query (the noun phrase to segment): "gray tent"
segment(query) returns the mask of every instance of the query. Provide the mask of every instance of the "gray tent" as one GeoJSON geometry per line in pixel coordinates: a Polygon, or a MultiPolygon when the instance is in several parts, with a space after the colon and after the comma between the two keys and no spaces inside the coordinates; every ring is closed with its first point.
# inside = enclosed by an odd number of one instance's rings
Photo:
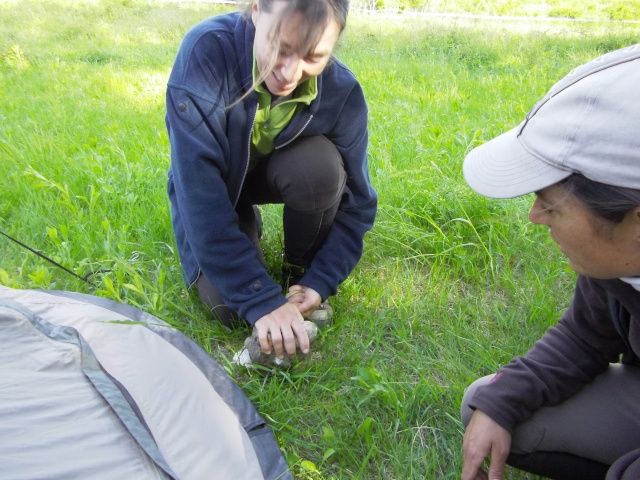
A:
{"type": "Polygon", "coordinates": [[[241,390],[215,361],[191,340],[162,321],[127,305],[92,296],[68,292],[17,290],[0,286],[0,479],[185,479],[222,479],[227,480],[288,479],[292,477],[270,429],[241,390]]]}

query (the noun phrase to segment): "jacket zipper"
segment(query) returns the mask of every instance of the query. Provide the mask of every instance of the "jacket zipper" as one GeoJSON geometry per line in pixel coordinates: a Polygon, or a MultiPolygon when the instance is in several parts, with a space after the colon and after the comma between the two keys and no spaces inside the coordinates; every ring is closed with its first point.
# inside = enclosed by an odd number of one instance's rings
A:
{"type": "Polygon", "coordinates": [[[275,149],[279,149],[284,147],[288,145],[298,138],[306,127],[309,124],[313,117],[313,114],[311,114],[306,122],[300,129],[294,137],[293,137],[288,141],[282,144],[275,147],[275,149]]]}

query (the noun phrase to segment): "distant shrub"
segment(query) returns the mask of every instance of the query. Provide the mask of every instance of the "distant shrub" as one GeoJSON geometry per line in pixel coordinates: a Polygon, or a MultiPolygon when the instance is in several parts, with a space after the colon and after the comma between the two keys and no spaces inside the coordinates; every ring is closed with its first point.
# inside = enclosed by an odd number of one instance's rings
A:
{"type": "Polygon", "coordinates": [[[420,11],[424,10],[425,6],[425,1],[423,0],[404,0],[400,2],[400,10],[420,11]]]}
{"type": "Polygon", "coordinates": [[[548,16],[558,18],[570,18],[574,19],[580,17],[580,12],[568,7],[554,7],[549,11],[548,16]]]}
{"type": "Polygon", "coordinates": [[[636,1],[630,1],[622,3],[622,2],[615,3],[603,9],[603,12],[607,15],[610,20],[640,20],[640,2],[636,1]]]}

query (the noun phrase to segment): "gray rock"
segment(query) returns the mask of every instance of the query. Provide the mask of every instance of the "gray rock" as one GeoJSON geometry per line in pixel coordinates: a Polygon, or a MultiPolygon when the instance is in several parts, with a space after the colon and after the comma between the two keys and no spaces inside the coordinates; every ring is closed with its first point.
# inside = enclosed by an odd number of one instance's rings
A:
{"type": "MultiPolygon", "coordinates": [[[[262,352],[258,338],[257,332],[254,330],[251,335],[245,340],[243,349],[234,356],[235,363],[242,365],[256,364],[268,367],[275,367],[287,369],[307,359],[311,353],[303,354],[300,349],[296,338],[297,353],[293,355],[286,354],[283,358],[277,358],[273,349],[269,354],[262,352]]],[[[317,336],[318,328],[316,324],[310,321],[305,320],[303,324],[309,339],[311,345],[317,336]]]]}

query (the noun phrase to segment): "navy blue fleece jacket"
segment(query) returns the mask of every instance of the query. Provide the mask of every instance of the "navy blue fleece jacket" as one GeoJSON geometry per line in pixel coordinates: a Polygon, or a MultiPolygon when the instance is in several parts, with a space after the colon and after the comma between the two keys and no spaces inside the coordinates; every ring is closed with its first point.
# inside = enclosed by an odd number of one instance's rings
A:
{"type": "MultiPolygon", "coordinates": [[[[239,230],[235,209],[248,168],[250,136],[257,108],[257,94],[253,92],[240,99],[252,86],[253,46],[255,29],[250,19],[238,12],[211,18],[200,23],[188,32],[181,45],[169,79],[166,100],[166,122],[171,148],[171,165],[168,175],[168,193],[171,203],[172,221],[185,281],[190,286],[203,274],[218,291],[229,305],[251,324],[286,302],[280,287],[260,264],[250,240],[239,230]]],[[[347,176],[346,187],[334,222],[324,243],[300,283],[315,290],[324,298],[336,293],[338,285],[350,274],[361,257],[365,233],[372,228],[377,208],[377,195],[370,182],[367,157],[367,107],[362,89],[352,72],[334,58],[318,78],[318,96],[275,138],[275,148],[280,148],[299,137],[323,135],[333,142],[342,156],[347,176]]]]}

